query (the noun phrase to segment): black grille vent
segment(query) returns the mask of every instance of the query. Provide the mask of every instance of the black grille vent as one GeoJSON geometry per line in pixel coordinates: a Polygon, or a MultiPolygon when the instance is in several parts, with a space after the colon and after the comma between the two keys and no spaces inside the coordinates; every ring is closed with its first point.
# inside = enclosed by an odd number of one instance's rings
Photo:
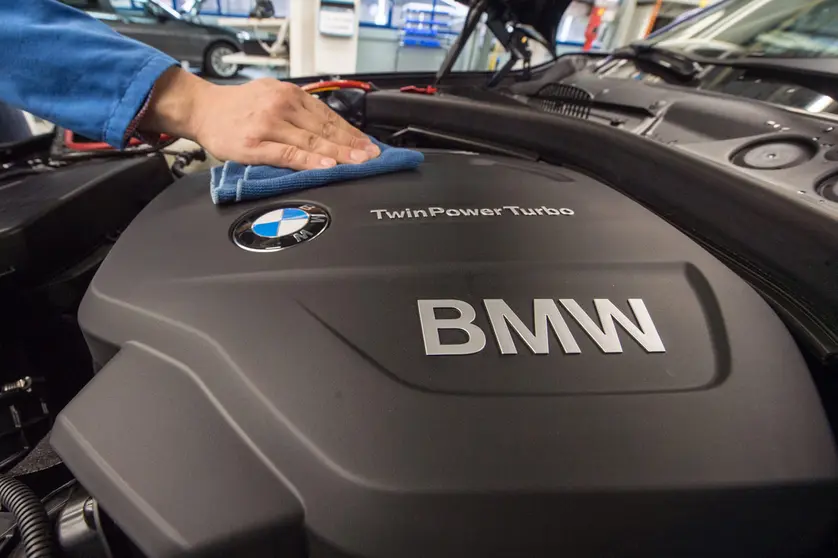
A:
{"type": "Polygon", "coordinates": [[[594,97],[587,91],[576,86],[564,84],[548,84],[539,90],[537,94],[531,98],[530,104],[546,112],[583,119],[589,118],[594,97]]]}

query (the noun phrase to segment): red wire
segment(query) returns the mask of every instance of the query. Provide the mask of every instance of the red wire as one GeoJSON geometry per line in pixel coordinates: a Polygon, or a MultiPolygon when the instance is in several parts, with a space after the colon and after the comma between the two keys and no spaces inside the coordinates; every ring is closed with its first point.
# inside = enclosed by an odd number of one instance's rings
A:
{"type": "Polygon", "coordinates": [[[436,94],[438,91],[437,87],[429,86],[421,87],[412,85],[410,86],[401,87],[400,92],[413,93],[432,95],[436,94]]]}
{"type": "MultiPolygon", "coordinates": [[[[74,140],[74,133],[69,130],[64,130],[64,143],[67,148],[79,151],[98,151],[115,149],[107,143],[99,142],[79,142],[74,140]]],[[[142,145],[144,142],[136,138],[131,138],[128,143],[128,146],[134,147],[135,146],[142,145]]],[[[172,139],[165,135],[161,135],[160,140],[165,141],[172,139]]]]}
{"type": "Polygon", "coordinates": [[[314,90],[325,88],[350,89],[360,89],[368,92],[373,89],[372,83],[350,80],[334,80],[332,81],[323,81],[302,86],[302,89],[307,92],[314,90]]]}

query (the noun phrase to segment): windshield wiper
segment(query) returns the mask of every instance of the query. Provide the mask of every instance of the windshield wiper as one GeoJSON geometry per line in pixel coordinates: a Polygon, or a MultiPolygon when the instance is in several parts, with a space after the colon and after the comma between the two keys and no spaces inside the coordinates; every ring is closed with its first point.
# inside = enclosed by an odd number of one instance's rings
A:
{"type": "Polygon", "coordinates": [[[645,63],[650,66],[668,73],[683,81],[690,81],[696,78],[703,68],[698,61],[682,53],[650,44],[638,43],[633,43],[612,52],[608,59],[627,59],[637,62],[645,63]]]}
{"type": "Polygon", "coordinates": [[[673,76],[682,81],[693,82],[706,67],[720,67],[741,69],[756,77],[772,79],[805,87],[831,97],[838,99],[838,58],[820,58],[773,57],[762,54],[753,54],[738,58],[711,58],[692,56],[654,44],[637,42],[616,50],[605,59],[627,59],[640,63],[642,70],[664,77],[673,76]]]}

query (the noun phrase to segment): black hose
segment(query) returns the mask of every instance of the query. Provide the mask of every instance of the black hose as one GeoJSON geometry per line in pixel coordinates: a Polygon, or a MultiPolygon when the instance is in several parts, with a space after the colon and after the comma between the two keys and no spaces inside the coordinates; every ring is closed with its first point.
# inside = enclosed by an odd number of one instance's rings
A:
{"type": "Polygon", "coordinates": [[[186,174],[184,168],[187,164],[183,161],[179,159],[172,164],[171,170],[176,178],[183,178],[186,174]]]}
{"type": "Polygon", "coordinates": [[[202,148],[196,150],[183,152],[179,151],[169,151],[163,150],[162,153],[175,156],[175,160],[171,168],[172,173],[178,178],[183,178],[186,174],[185,168],[190,165],[193,161],[206,161],[207,157],[206,151],[202,148]]]}
{"type": "Polygon", "coordinates": [[[26,558],[52,558],[58,556],[50,522],[45,508],[40,500],[30,488],[16,479],[0,474],[0,504],[12,514],[16,520],[25,552],[26,558]]]}

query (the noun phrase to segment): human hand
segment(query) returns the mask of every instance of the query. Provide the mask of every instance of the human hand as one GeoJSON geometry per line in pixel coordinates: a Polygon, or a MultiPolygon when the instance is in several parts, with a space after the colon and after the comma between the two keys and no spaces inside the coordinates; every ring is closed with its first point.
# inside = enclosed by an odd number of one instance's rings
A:
{"type": "Polygon", "coordinates": [[[269,165],[300,170],[331,167],[338,163],[360,163],[380,155],[380,150],[361,132],[349,124],[327,106],[295,85],[268,78],[256,80],[243,85],[229,86],[214,85],[179,68],[171,68],[157,81],[147,112],[139,126],[142,131],[167,134],[196,141],[217,158],[249,165],[269,165]]]}

